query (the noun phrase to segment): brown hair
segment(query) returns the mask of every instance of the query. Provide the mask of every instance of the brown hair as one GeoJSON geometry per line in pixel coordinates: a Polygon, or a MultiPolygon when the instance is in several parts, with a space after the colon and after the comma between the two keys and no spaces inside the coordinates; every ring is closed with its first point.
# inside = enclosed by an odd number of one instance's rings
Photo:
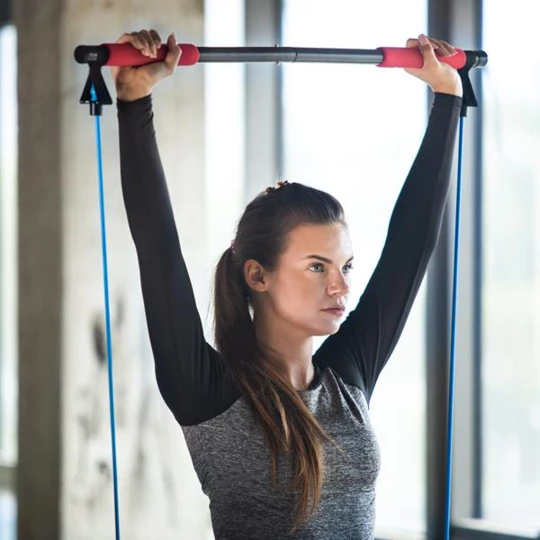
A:
{"type": "Polygon", "coordinates": [[[235,240],[221,257],[216,268],[214,291],[215,325],[215,339],[217,348],[226,360],[237,382],[241,387],[265,433],[270,448],[272,480],[277,485],[278,458],[282,452],[291,456],[293,470],[292,489],[298,493],[297,510],[294,528],[298,527],[315,509],[320,497],[323,480],[323,463],[322,440],[330,440],[299,394],[276,366],[266,358],[257,340],[251,314],[252,295],[244,276],[244,263],[251,258],[270,271],[277,267],[280,255],[285,251],[288,233],[301,224],[345,224],[344,210],[335,198],[325,192],[297,183],[284,182],[277,189],[271,188],[260,194],[248,204],[238,224],[235,240]]]}

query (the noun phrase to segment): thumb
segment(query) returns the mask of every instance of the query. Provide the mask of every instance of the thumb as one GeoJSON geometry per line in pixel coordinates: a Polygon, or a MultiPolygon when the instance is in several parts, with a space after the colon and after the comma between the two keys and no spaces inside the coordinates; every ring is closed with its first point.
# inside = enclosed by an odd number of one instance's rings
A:
{"type": "Polygon", "coordinates": [[[421,34],[418,39],[419,43],[419,48],[423,58],[424,65],[423,67],[428,69],[438,64],[438,60],[435,54],[433,46],[430,40],[423,34],[421,34]]]}
{"type": "Polygon", "coordinates": [[[182,53],[180,46],[178,45],[174,32],[168,36],[167,43],[168,51],[164,59],[164,62],[171,71],[175,70],[177,66],[182,53]]]}

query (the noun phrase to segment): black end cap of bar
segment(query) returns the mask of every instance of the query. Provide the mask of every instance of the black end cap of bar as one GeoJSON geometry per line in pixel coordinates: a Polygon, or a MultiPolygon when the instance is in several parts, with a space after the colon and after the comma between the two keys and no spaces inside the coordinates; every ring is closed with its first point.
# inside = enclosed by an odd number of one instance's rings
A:
{"type": "Polygon", "coordinates": [[[83,64],[96,63],[100,65],[104,65],[108,61],[109,57],[109,51],[107,47],[102,45],[98,46],[92,46],[80,45],[76,47],[74,53],[74,57],[77,63],[83,64]]]}
{"type": "Polygon", "coordinates": [[[481,50],[474,51],[464,51],[466,56],[466,62],[463,68],[465,69],[478,68],[485,67],[488,62],[488,56],[486,52],[481,50]]]}

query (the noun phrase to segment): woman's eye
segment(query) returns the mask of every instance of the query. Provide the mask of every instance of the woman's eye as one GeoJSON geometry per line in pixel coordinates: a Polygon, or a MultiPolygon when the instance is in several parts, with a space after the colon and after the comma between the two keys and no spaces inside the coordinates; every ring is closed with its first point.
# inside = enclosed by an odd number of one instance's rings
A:
{"type": "Polygon", "coordinates": [[[310,266],[310,269],[314,271],[315,272],[320,272],[324,271],[324,267],[322,264],[318,263],[310,266]]]}
{"type": "Polygon", "coordinates": [[[349,273],[354,268],[352,264],[353,263],[349,263],[344,266],[344,271],[345,273],[349,273]]]}

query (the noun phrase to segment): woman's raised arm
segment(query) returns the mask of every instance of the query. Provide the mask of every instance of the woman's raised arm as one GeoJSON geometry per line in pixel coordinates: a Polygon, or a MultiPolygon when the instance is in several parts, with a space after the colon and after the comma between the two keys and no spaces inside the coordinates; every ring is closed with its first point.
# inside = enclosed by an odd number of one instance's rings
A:
{"type": "MultiPolygon", "coordinates": [[[[114,73],[118,91],[118,113],[122,190],[130,229],[137,252],[148,329],[155,362],[156,375],[161,394],[180,424],[187,425],[199,423],[218,414],[237,398],[237,392],[222,358],[206,341],[185,262],[182,254],[171,203],[154,131],[151,90],[156,82],[174,70],[179,53],[175,40],[171,36],[169,54],[162,66],[149,65],[138,68],[122,68],[114,73]]],[[[145,38],[138,33],[123,35],[123,39],[143,47],[141,41],[145,38]]],[[[157,34],[147,34],[148,39],[156,39],[157,34]]]]}

